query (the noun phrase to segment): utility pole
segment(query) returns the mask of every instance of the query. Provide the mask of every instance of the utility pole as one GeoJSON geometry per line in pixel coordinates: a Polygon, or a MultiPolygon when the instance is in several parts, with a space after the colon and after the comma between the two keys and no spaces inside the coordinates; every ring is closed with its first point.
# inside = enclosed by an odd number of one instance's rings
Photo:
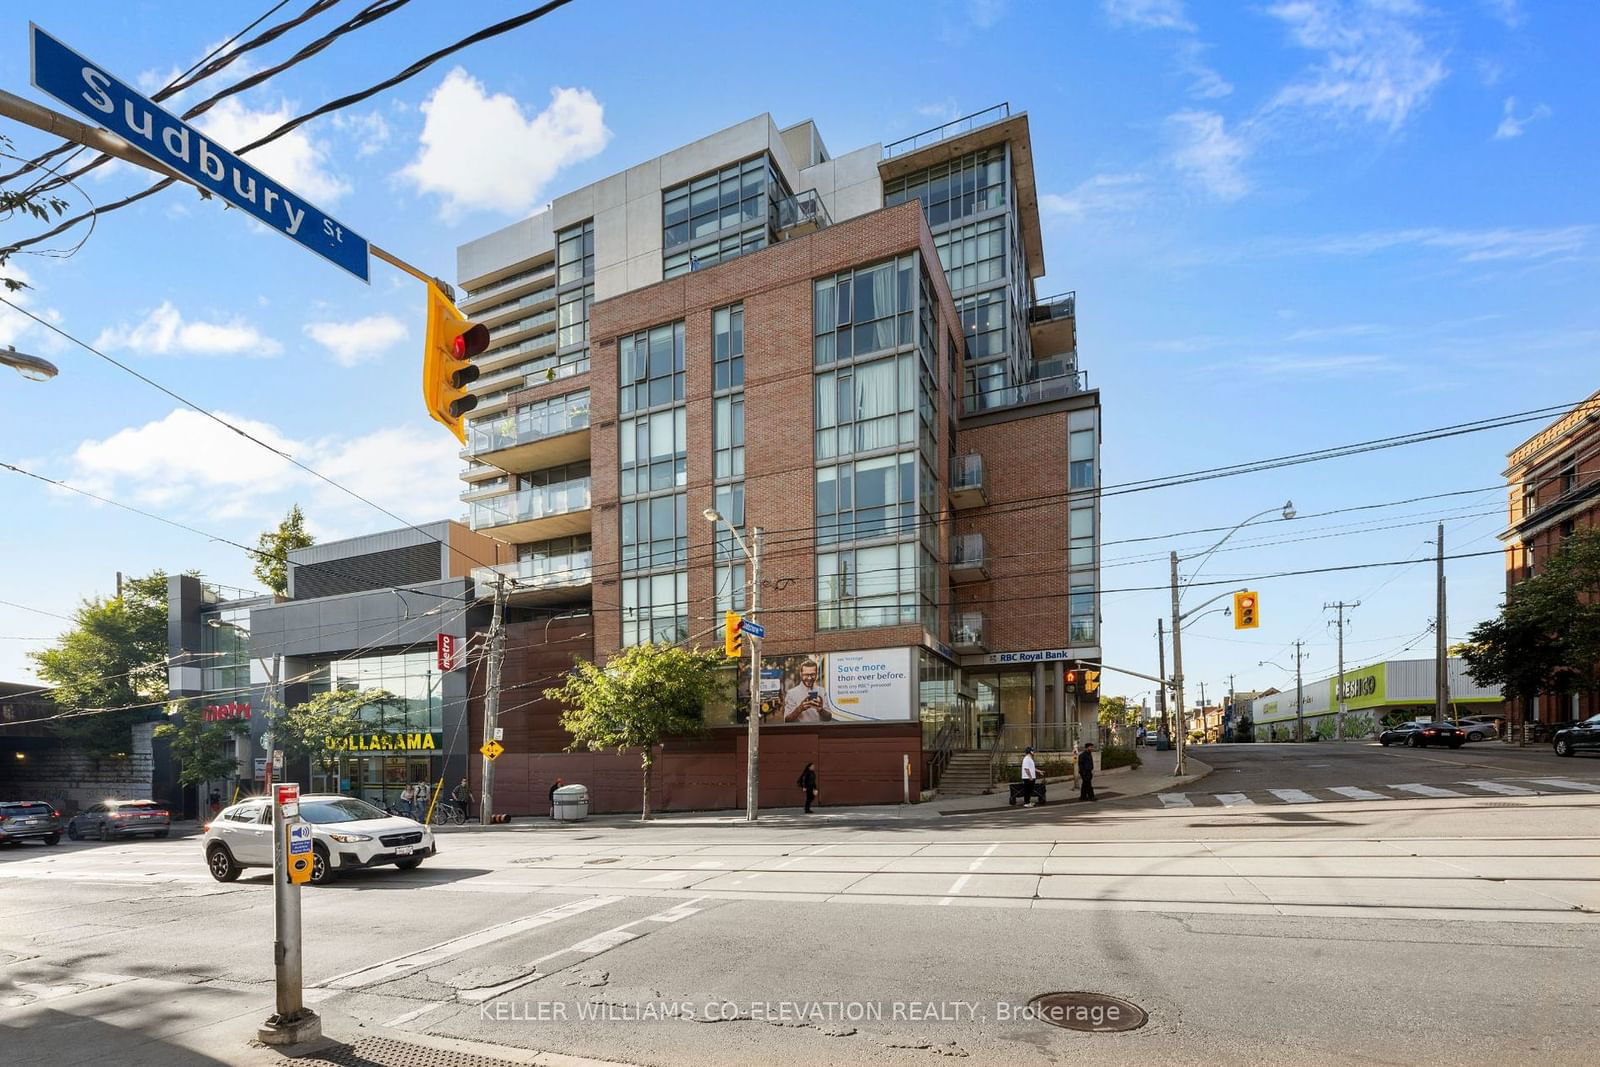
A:
{"type": "MultiPolygon", "coordinates": [[[[751,650],[751,677],[750,706],[747,725],[747,822],[754,824],[758,819],[759,752],[761,693],[761,638],[748,634],[751,650]]],[[[750,619],[759,623],[761,591],[760,579],[762,527],[752,527],[750,551],[750,619]]]]}
{"type": "Polygon", "coordinates": [[[1230,673],[1228,677],[1228,698],[1225,716],[1232,721],[1233,735],[1237,739],[1238,733],[1238,722],[1234,682],[1234,675],[1230,673]]]}
{"type": "Polygon", "coordinates": [[[1344,614],[1346,610],[1361,606],[1359,601],[1348,603],[1342,601],[1332,604],[1324,603],[1324,610],[1337,609],[1338,680],[1336,689],[1338,705],[1336,720],[1336,740],[1343,740],[1343,729],[1346,713],[1346,697],[1344,675],[1344,631],[1345,623],[1344,614]]]}
{"type": "Polygon", "coordinates": [[[1437,525],[1436,584],[1436,721],[1446,721],[1449,710],[1446,605],[1446,596],[1444,566],[1444,527],[1442,522],[1437,525]]]}
{"type": "Polygon", "coordinates": [[[1171,732],[1167,717],[1167,694],[1166,687],[1167,683],[1165,665],[1165,644],[1164,621],[1158,617],[1157,624],[1158,650],[1158,674],[1161,679],[1161,683],[1158,687],[1156,697],[1158,714],[1160,721],[1160,726],[1157,731],[1159,736],[1160,728],[1166,728],[1170,740],[1171,732]]]}
{"type": "Polygon", "coordinates": [[[1296,653],[1296,716],[1297,724],[1296,737],[1297,743],[1304,743],[1303,716],[1303,692],[1301,667],[1302,655],[1301,648],[1304,642],[1297,639],[1295,643],[1296,653]]]}
{"type": "Polygon", "coordinates": [[[123,574],[120,570],[116,572],[116,598],[120,601],[123,597],[123,574]]]}
{"type": "Polygon", "coordinates": [[[1181,652],[1181,627],[1178,555],[1176,551],[1171,551],[1170,560],[1173,658],[1173,676],[1174,696],[1178,721],[1175,733],[1176,753],[1175,776],[1186,774],[1186,738],[1185,709],[1181,652]]]}
{"type": "MultiPolygon", "coordinates": [[[[506,575],[497,572],[492,618],[488,641],[487,689],[484,702],[483,745],[487,746],[495,740],[498,721],[503,651],[503,613],[506,596],[506,575]]],[[[493,820],[493,760],[485,752],[482,757],[482,788],[480,806],[480,825],[490,825],[493,820]]]]}

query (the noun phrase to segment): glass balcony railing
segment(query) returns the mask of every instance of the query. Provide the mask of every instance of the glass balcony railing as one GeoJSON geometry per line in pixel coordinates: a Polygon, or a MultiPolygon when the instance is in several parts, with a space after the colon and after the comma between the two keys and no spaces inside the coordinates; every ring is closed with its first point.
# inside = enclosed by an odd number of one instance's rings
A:
{"type": "Polygon", "coordinates": [[[462,300],[462,304],[471,304],[502,291],[543,278],[553,278],[556,266],[552,263],[547,265],[520,272],[491,283],[467,293],[462,300]]]}
{"type": "Polygon", "coordinates": [[[1009,117],[1009,103],[1002,103],[987,109],[952,121],[887,145],[883,150],[883,158],[888,159],[921,149],[986,125],[1009,117]]]}
{"type": "Polygon", "coordinates": [[[499,324],[489,329],[491,339],[504,336],[524,330],[533,328],[554,322],[556,318],[556,310],[552,309],[519,319],[513,320],[499,324]]]}
{"type": "Polygon", "coordinates": [[[473,312],[471,317],[477,320],[482,320],[514,310],[552,301],[556,295],[556,288],[552,285],[493,305],[473,312]]]}
{"type": "Polygon", "coordinates": [[[776,198],[774,204],[776,227],[780,232],[803,226],[813,229],[820,229],[830,225],[831,221],[822,200],[815,190],[807,190],[794,195],[776,198]]]}
{"type": "Polygon", "coordinates": [[[952,572],[964,577],[974,577],[987,574],[987,569],[984,536],[980,533],[959,534],[952,538],[952,553],[951,564],[952,572]]]}
{"type": "Polygon", "coordinates": [[[979,453],[956,456],[952,462],[950,480],[950,490],[952,494],[975,492],[982,495],[985,489],[983,457],[979,453]]]}
{"type": "Polygon", "coordinates": [[[1029,323],[1043,323],[1073,317],[1075,313],[1075,290],[1045,298],[1038,301],[1029,309],[1028,317],[1029,323]]]}
{"type": "Polygon", "coordinates": [[[592,581],[592,551],[582,551],[559,555],[534,558],[492,567],[474,568],[472,573],[479,597],[492,596],[498,574],[503,574],[511,581],[510,592],[556,589],[589,585],[592,581]]]}
{"type": "Polygon", "coordinates": [[[548,486],[534,487],[488,500],[471,502],[470,525],[474,531],[531,521],[551,516],[587,510],[590,506],[590,478],[586,477],[548,486]]]}
{"type": "Polygon", "coordinates": [[[586,428],[589,424],[589,393],[584,391],[490,419],[472,424],[468,431],[467,451],[469,455],[483,454],[586,428]]]}
{"type": "Polygon", "coordinates": [[[558,332],[553,330],[516,343],[488,350],[476,360],[480,364],[500,360],[512,355],[555,347],[558,332]]]}
{"type": "Polygon", "coordinates": [[[955,649],[965,651],[987,649],[987,617],[981,612],[956,613],[952,620],[951,631],[951,644],[955,649]]]}

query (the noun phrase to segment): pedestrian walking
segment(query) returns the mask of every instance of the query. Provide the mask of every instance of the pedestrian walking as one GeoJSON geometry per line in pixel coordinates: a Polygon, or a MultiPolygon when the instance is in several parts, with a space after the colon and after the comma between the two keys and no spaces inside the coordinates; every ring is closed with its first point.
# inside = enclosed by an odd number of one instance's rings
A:
{"type": "Polygon", "coordinates": [[[452,799],[462,812],[464,818],[471,818],[471,794],[468,780],[464,777],[452,792],[452,799]]]}
{"type": "Polygon", "coordinates": [[[552,784],[549,790],[548,795],[550,807],[550,815],[554,819],[554,800],[556,792],[564,783],[562,779],[557,777],[552,784]]]}
{"type": "Polygon", "coordinates": [[[1030,746],[1025,749],[1021,767],[1024,807],[1037,806],[1034,796],[1035,782],[1038,775],[1036,764],[1033,755],[1034,749],[1030,746]]]}
{"type": "Polygon", "coordinates": [[[408,783],[400,795],[402,814],[406,817],[414,819],[418,818],[416,809],[418,788],[415,783],[408,783]]]}
{"type": "Polygon", "coordinates": [[[212,789],[209,794],[209,811],[212,818],[215,818],[220,812],[222,805],[221,793],[217,789],[212,789]]]}
{"type": "Polygon", "coordinates": [[[817,785],[817,777],[814,762],[807,762],[796,784],[805,792],[804,812],[810,814],[818,792],[817,785]]]}
{"type": "Polygon", "coordinates": [[[1080,791],[1080,801],[1097,801],[1093,786],[1094,764],[1094,744],[1090,742],[1085,744],[1077,758],[1079,775],[1081,784],[1080,791]]]}

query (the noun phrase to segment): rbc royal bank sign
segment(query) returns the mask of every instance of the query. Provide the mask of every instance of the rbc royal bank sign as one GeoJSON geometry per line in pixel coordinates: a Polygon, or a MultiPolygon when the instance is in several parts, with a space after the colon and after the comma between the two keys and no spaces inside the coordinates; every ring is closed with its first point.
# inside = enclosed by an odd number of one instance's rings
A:
{"type": "Polygon", "coordinates": [[[167,111],[35,26],[30,24],[33,86],[119,137],[140,152],[364,281],[369,281],[369,246],[367,240],[167,111]]]}

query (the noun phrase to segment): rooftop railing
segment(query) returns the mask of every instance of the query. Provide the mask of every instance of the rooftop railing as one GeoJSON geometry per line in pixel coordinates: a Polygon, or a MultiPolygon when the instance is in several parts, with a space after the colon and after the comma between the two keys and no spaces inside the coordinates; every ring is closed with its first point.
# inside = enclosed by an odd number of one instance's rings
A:
{"type": "Polygon", "coordinates": [[[1001,103],[985,110],[971,114],[887,145],[883,148],[883,158],[888,159],[924,148],[951,137],[956,136],[1009,117],[1009,103],[1001,103]]]}
{"type": "Polygon", "coordinates": [[[1038,300],[1029,310],[1029,323],[1046,322],[1075,316],[1075,290],[1064,293],[1038,300]]]}
{"type": "Polygon", "coordinates": [[[774,204],[776,215],[777,228],[781,231],[805,224],[811,224],[818,230],[831,224],[831,220],[820,196],[813,190],[806,190],[791,196],[776,198],[774,204]]]}

